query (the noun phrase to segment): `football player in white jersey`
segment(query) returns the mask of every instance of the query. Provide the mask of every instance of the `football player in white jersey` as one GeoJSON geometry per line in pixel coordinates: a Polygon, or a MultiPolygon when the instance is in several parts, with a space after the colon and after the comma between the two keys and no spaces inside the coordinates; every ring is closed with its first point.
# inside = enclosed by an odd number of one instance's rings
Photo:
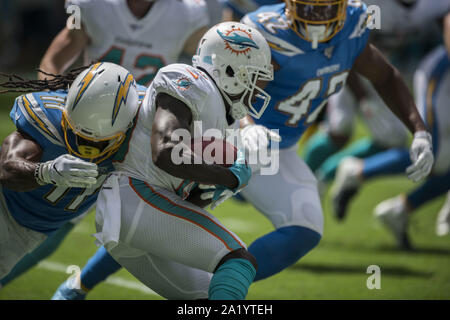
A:
{"type": "MultiPolygon", "coordinates": [[[[209,22],[208,11],[204,1],[186,0],[155,0],[151,1],[141,0],[66,0],[66,8],[79,8],[81,21],[79,29],[75,23],[70,28],[66,26],[55,38],[42,59],[40,69],[48,73],[55,74],[63,73],[83,53],[83,60],[86,65],[94,61],[112,62],[123,66],[133,74],[139,84],[149,85],[159,68],[171,63],[177,62],[180,54],[184,52],[193,56],[199,39],[206,32],[209,22]]],[[[41,79],[46,77],[45,73],[40,75],[41,79]]]]}
{"type": "MultiPolygon", "coordinates": [[[[331,97],[328,104],[325,129],[316,134],[307,144],[304,157],[307,163],[316,174],[323,187],[334,178],[337,166],[345,156],[351,156],[363,158],[376,154],[387,149],[405,147],[408,139],[407,130],[388,108],[370,84],[362,78],[353,75],[349,77],[348,86],[338,94],[331,97]],[[355,117],[358,112],[368,128],[371,136],[357,141],[344,149],[340,150],[348,141],[353,129],[355,117]]],[[[381,10],[373,13],[380,14],[373,19],[380,21],[381,29],[373,29],[372,34],[372,41],[388,56],[394,56],[396,51],[402,44],[406,45],[413,40],[417,42],[419,37],[424,39],[438,29],[437,20],[445,15],[450,9],[450,0],[437,0],[432,2],[425,0],[366,0],[367,5],[377,5],[381,10]]],[[[341,200],[341,194],[333,193],[334,213],[338,219],[343,219],[346,209],[341,200]]],[[[405,65],[410,66],[411,59],[402,56],[405,65]]],[[[409,56],[420,55],[420,52],[415,51],[409,56]]]]}
{"type": "Polygon", "coordinates": [[[220,223],[220,221],[190,199],[190,193],[197,183],[214,186],[212,202],[221,201],[225,195],[237,192],[246,185],[251,175],[251,170],[242,151],[238,149],[237,158],[229,168],[214,164],[196,164],[192,161],[177,163],[174,157],[179,154],[177,134],[188,133],[190,139],[197,131],[202,136],[212,129],[218,130],[223,138],[233,123],[249,114],[259,118],[269,103],[271,97],[257,86],[257,80],[269,81],[273,79],[273,71],[269,46],[257,29],[234,22],[225,22],[212,27],[201,40],[192,66],[181,64],[173,64],[160,69],[147,91],[125,157],[116,164],[116,172],[110,176],[103,186],[98,199],[96,218],[97,231],[96,238],[120,264],[146,285],[164,297],[170,299],[244,299],[256,273],[256,261],[239,238],[220,223]],[[254,98],[262,101],[262,108],[254,108],[254,98]]]}

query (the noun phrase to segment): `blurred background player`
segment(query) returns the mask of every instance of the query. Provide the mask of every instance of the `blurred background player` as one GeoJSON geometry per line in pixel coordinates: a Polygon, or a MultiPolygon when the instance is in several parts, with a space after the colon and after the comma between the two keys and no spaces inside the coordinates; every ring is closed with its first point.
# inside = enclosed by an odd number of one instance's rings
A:
{"type": "MultiPolygon", "coordinates": [[[[304,159],[316,175],[323,189],[334,178],[337,166],[345,156],[364,158],[391,148],[406,148],[408,137],[407,130],[388,108],[368,81],[351,73],[346,89],[330,98],[326,112],[326,120],[320,131],[309,140],[304,151],[304,159]],[[371,136],[357,140],[347,147],[346,145],[351,137],[357,113],[369,130],[371,136]]],[[[376,45],[402,73],[409,84],[412,80],[412,72],[416,67],[421,58],[439,41],[439,30],[437,20],[443,17],[450,7],[450,0],[429,1],[423,0],[367,0],[365,4],[378,6],[381,11],[373,11],[374,21],[378,20],[380,29],[373,29],[370,41],[376,45]]],[[[333,194],[333,200],[335,204],[335,212],[338,219],[342,219],[343,210],[336,203],[343,202],[333,194]]]]}
{"type": "Polygon", "coordinates": [[[224,7],[223,18],[224,19],[232,20],[236,21],[240,19],[247,14],[254,11],[260,7],[260,6],[278,4],[283,2],[283,0],[223,0],[224,7]]]}
{"type": "MultiPolygon", "coordinates": [[[[384,175],[400,173],[409,165],[408,151],[404,148],[394,148],[363,159],[359,159],[351,156],[343,159],[338,168],[338,173],[332,188],[332,193],[334,197],[334,209],[337,217],[341,219],[345,217],[349,204],[354,196],[355,196],[363,181],[376,177],[384,175]]],[[[418,78],[426,79],[436,81],[436,77],[430,77],[429,74],[437,74],[438,70],[430,70],[433,68],[441,68],[439,79],[443,81],[446,79],[440,77],[446,72],[445,67],[445,60],[442,54],[442,47],[439,51],[441,55],[435,55],[433,59],[434,63],[441,63],[436,65],[422,62],[414,78],[414,88],[416,97],[417,105],[421,106],[422,118],[426,121],[430,131],[440,141],[446,141],[445,132],[439,132],[449,126],[445,123],[433,127],[423,110],[425,110],[423,96],[428,94],[424,88],[429,88],[425,80],[418,81],[418,78]],[[424,74],[429,76],[418,77],[417,74],[424,74]],[[435,131],[431,131],[434,127],[435,131]]],[[[439,13],[444,18],[440,20],[442,33],[440,34],[441,40],[443,36],[445,46],[450,53],[450,1],[447,1],[447,8],[439,13]]],[[[434,108],[440,111],[440,107],[430,106],[438,101],[430,98],[427,102],[429,111],[434,108]]],[[[439,156],[436,149],[439,141],[434,141],[435,145],[434,153],[439,156]]],[[[409,247],[409,242],[405,239],[402,246],[409,247]]],[[[444,206],[441,217],[445,217],[445,209],[449,206],[444,206]]],[[[444,82],[442,88],[446,88],[444,82]]],[[[427,199],[420,202],[425,203],[427,199]]],[[[430,60],[431,55],[426,59],[430,60]]],[[[434,94],[438,94],[436,90],[434,94]]]]}
{"type": "Polygon", "coordinates": [[[109,176],[99,195],[96,217],[97,231],[96,238],[118,262],[143,283],[167,299],[194,299],[205,298],[217,300],[244,299],[256,273],[256,260],[246,249],[242,241],[227,228],[215,217],[191,200],[191,192],[198,183],[215,186],[212,199],[214,207],[228,195],[238,192],[246,185],[251,175],[251,170],[245,159],[244,150],[238,150],[236,159],[229,168],[218,164],[198,163],[193,160],[179,163],[174,158],[174,154],[179,154],[180,139],[174,139],[174,135],[187,135],[188,143],[195,139],[210,135],[213,129],[225,138],[235,121],[249,114],[257,118],[261,117],[270,100],[270,96],[257,86],[257,81],[269,81],[274,79],[269,46],[260,33],[253,28],[236,22],[224,22],[213,27],[201,38],[192,66],[184,64],[172,64],[160,70],[148,89],[129,142],[128,149],[122,160],[115,163],[116,173],[109,176]],[[258,108],[254,108],[254,100],[262,101],[258,108]]]}
{"type": "MultiPolygon", "coordinates": [[[[436,160],[431,174],[424,183],[405,194],[383,201],[375,207],[374,214],[388,229],[395,237],[399,247],[403,249],[412,249],[407,232],[409,217],[417,209],[424,204],[446,193],[450,188],[450,117],[448,105],[450,88],[450,64],[449,53],[444,46],[439,46],[424,58],[415,74],[414,82],[417,104],[422,117],[432,133],[434,142],[433,149],[436,160]]],[[[334,187],[337,194],[344,193],[348,190],[357,190],[363,182],[387,173],[393,174],[402,172],[410,163],[408,149],[393,149],[365,159],[361,159],[350,157],[344,158],[339,167],[334,187]],[[381,166],[385,170],[380,170],[381,166]]],[[[447,195],[447,202],[440,211],[436,224],[436,233],[441,236],[449,233],[450,216],[447,195]]],[[[446,20],[450,21],[450,14],[446,20]]]]}
{"type": "Polygon", "coordinates": [[[199,39],[207,29],[209,22],[208,12],[204,1],[186,0],[182,1],[170,0],[161,1],[157,0],[150,1],[146,0],[67,0],[66,7],[73,5],[80,7],[81,29],[70,29],[66,26],[55,38],[42,59],[40,67],[43,71],[54,74],[62,74],[83,53],[84,64],[89,64],[96,61],[103,61],[112,62],[123,66],[133,74],[139,84],[149,85],[159,68],[171,63],[178,61],[180,54],[185,52],[189,55],[194,54],[199,39]]]}
{"type": "MultiPolygon", "coordinates": [[[[199,39],[207,29],[209,21],[208,12],[214,13],[218,10],[212,1],[207,8],[203,1],[186,0],[182,1],[168,0],[164,1],[158,0],[153,1],[137,0],[115,0],[111,1],[101,0],[71,0],[66,2],[66,7],[73,5],[80,7],[81,29],[71,29],[67,26],[56,36],[42,59],[40,69],[49,74],[59,74],[65,71],[83,53],[83,62],[88,63],[95,61],[107,61],[126,66],[141,84],[149,84],[159,68],[169,63],[177,61],[182,53],[192,55],[195,51],[199,39]],[[183,15],[176,14],[183,11],[183,15]]],[[[32,267],[52,253],[82,217],[78,217],[50,237],[34,252],[26,257],[7,278],[0,280],[0,284],[5,285],[19,275],[32,267]]],[[[91,288],[98,282],[102,281],[108,275],[118,270],[120,266],[108,255],[104,249],[100,248],[94,257],[89,261],[87,270],[83,271],[82,276],[84,288],[91,288]]],[[[40,79],[53,78],[44,73],[38,73],[40,79]]]]}
{"type": "Polygon", "coordinates": [[[274,78],[265,88],[272,98],[268,108],[260,119],[241,121],[243,143],[251,154],[270,145],[268,129],[278,129],[281,137],[279,156],[279,171],[274,175],[264,175],[257,171],[253,175],[247,187],[241,192],[243,197],[251,203],[271,221],[276,230],[257,239],[249,246],[249,250],[258,260],[258,269],[255,280],[261,280],[279,272],[296,262],[319,243],[323,229],[322,210],[315,177],[305,163],[297,154],[297,143],[308,126],[314,122],[330,96],[342,88],[350,71],[353,70],[368,78],[389,106],[416,136],[411,146],[415,174],[426,177],[434,160],[431,151],[431,138],[415,106],[414,101],[399,73],[381,54],[374,46],[367,43],[368,35],[366,6],[358,1],[345,1],[287,0],[282,4],[264,6],[244,17],[242,21],[259,29],[270,45],[275,73],[274,78]],[[416,155],[421,155],[418,163],[416,155]]]}
{"type": "Polygon", "coordinates": [[[74,80],[74,75],[57,76],[51,85],[43,81],[15,81],[13,76],[2,86],[15,90],[25,87],[30,87],[51,90],[26,94],[17,98],[10,114],[17,129],[4,140],[0,152],[1,210],[0,215],[2,232],[0,234],[0,277],[5,277],[19,260],[72,219],[90,210],[95,202],[100,188],[108,172],[112,171],[112,158],[126,138],[126,133],[133,123],[139,104],[137,87],[133,77],[127,70],[117,65],[105,63],[98,63],[80,73],[74,80]],[[69,86],[69,91],[63,90],[69,86]]]}

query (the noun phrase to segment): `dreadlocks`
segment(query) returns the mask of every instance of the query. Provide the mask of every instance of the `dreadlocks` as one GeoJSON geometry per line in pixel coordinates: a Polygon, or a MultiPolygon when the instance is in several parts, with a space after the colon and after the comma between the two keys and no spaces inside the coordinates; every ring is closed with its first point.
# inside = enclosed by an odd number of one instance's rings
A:
{"type": "Polygon", "coordinates": [[[0,90],[0,94],[4,93],[15,92],[34,92],[47,90],[54,91],[62,89],[67,90],[68,88],[78,75],[89,66],[84,66],[74,69],[70,70],[69,72],[63,75],[59,75],[51,74],[39,69],[37,71],[47,76],[53,77],[52,79],[38,80],[33,80],[25,79],[19,76],[14,74],[10,74],[0,73],[0,78],[7,78],[8,80],[4,82],[0,82],[0,88],[7,88],[3,90],[0,90]]]}

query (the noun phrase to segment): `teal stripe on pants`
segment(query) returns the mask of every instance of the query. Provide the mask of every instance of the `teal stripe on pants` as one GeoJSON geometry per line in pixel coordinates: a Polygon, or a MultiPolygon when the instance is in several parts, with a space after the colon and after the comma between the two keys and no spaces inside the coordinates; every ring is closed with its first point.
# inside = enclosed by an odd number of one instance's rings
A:
{"type": "Polygon", "coordinates": [[[130,185],[145,202],[161,211],[174,215],[198,225],[211,233],[220,240],[231,250],[235,250],[244,247],[235,238],[234,236],[223,227],[219,225],[209,217],[200,212],[176,203],[155,191],[151,186],[142,181],[136,179],[130,178],[130,185]]]}

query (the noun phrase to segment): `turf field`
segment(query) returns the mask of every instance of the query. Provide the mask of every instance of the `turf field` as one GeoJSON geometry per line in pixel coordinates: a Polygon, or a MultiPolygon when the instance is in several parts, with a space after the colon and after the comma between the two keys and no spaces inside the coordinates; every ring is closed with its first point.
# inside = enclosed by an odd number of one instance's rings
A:
{"type": "MultiPolygon", "coordinates": [[[[249,290],[248,299],[446,299],[450,299],[450,236],[438,238],[434,233],[436,215],[444,201],[442,197],[426,205],[413,216],[410,225],[411,240],[416,250],[410,254],[397,250],[393,238],[381,226],[377,225],[372,217],[372,210],[377,203],[413,187],[413,183],[402,177],[375,180],[364,186],[350,208],[349,215],[344,223],[337,223],[331,215],[329,196],[325,197],[323,203],[325,218],[325,227],[324,236],[318,247],[293,266],[273,277],[253,284],[249,290]],[[369,290],[365,284],[369,276],[366,272],[368,265],[378,265],[381,270],[381,289],[369,290]]],[[[92,213],[79,224],[65,240],[56,252],[32,270],[0,290],[0,299],[49,299],[61,282],[70,276],[65,272],[68,265],[83,266],[87,260],[96,250],[94,243],[94,214],[92,213]]],[[[272,230],[271,224],[249,204],[243,204],[230,200],[217,208],[214,213],[248,244],[258,237],[272,230]]],[[[158,295],[147,289],[125,270],[121,270],[90,293],[89,299],[162,299],[158,295]]],[[[0,99],[0,138],[2,139],[15,128],[9,118],[9,109],[14,97],[2,95],[0,99]]],[[[364,134],[364,128],[358,124],[356,137],[364,134]]]]}

